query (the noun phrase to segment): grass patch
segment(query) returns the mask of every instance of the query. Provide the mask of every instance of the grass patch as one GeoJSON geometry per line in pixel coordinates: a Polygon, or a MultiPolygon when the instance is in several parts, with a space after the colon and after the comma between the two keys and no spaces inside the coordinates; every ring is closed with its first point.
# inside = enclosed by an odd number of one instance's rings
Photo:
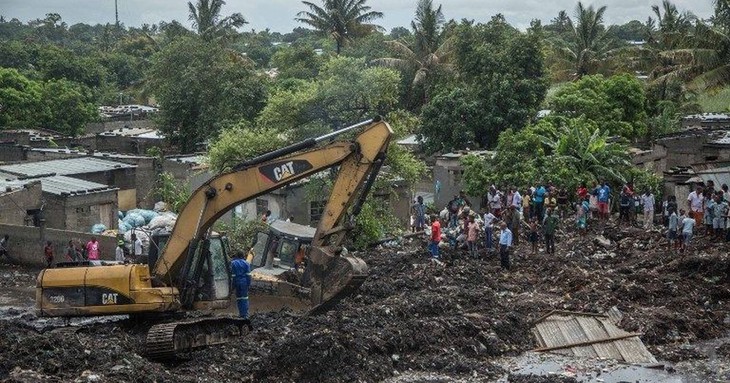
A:
{"type": "Polygon", "coordinates": [[[716,91],[708,91],[698,95],[696,102],[701,106],[703,112],[725,112],[730,111],[730,86],[716,91]]]}

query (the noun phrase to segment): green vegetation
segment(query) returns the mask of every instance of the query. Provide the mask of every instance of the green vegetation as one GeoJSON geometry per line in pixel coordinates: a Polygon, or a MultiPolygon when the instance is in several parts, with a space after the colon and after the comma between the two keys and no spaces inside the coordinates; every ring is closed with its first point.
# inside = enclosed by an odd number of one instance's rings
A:
{"type": "MultiPolygon", "coordinates": [[[[606,25],[611,6],[576,4],[573,13],[563,10],[544,25],[536,19],[525,32],[513,27],[499,13],[486,22],[445,20],[449,5],[427,0],[416,1],[410,28],[398,27],[387,33],[374,24],[384,16],[366,0],[303,1],[295,19],[301,26],[288,33],[242,30],[248,15],[228,13],[224,0],[193,0],[187,3],[188,20],[183,23],[173,20],[143,26],[68,24],[55,12],[28,22],[0,18],[0,128],[47,128],[78,136],[88,122],[97,119],[97,105],[156,102],[160,107],[156,123],[180,152],[192,152],[208,147],[211,167],[220,172],[257,154],[378,115],[386,115],[399,138],[417,133],[429,154],[462,149],[496,149],[494,158],[465,157],[467,189],[477,192],[492,182],[517,185],[539,178],[561,179],[570,184],[607,178],[617,183],[629,179],[654,187],[657,180],[627,165],[627,145],[642,145],[659,135],[677,130],[682,114],[730,110],[730,6],[727,1],[715,1],[715,14],[705,21],[665,0],[646,8],[654,15],[646,21],[633,20],[621,25],[606,25]],[[553,112],[538,122],[536,112],[545,107],[553,112]]],[[[423,161],[393,143],[379,190],[387,192],[395,179],[413,186],[426,171],[423,161]]],[[[387,208],[375,198],[368,199],[360,219],[359,245],[391,231],[387,208]]],[[[166,174],[156,191],[167,201],[177,206],[185,195],[166,174]]],[[[326,192],[326,178],[317,192],[326,192]]]]}
{"type": "Polygon", "coordinates": [[[709,91],[701,93],[697,98],[696,101],[700,106],[703,112],[730,112],[730,87],[726,87],[717,91],[709,91]]]}

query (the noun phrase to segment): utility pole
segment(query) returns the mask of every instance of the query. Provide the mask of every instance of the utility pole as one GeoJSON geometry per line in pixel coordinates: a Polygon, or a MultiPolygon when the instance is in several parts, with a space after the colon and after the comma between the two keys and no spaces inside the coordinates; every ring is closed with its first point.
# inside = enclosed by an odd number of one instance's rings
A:
{"type": "Polygon", "coordinates": [[[115,0],[115,24],[118,29],[119,26],[119,22],[118,11],[117,0],[115,0]]]}

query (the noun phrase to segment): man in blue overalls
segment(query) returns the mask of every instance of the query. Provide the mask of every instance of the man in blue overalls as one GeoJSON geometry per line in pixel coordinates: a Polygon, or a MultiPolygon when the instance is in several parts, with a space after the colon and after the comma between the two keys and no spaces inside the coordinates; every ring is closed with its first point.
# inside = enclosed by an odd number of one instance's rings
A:
{"type": "MultiPolygon", "coordinates": [[[[248,290],[251,283],[251,278],[250,265],[245,259],[244,253],[241,251],[237,251],[231,264],[231,269],[233,286],[235,289],[237,300],[237,305],[240,317],[248,320],[249,299],[248,294],[248,290]]],[[[251,329],[251,325],[248,321],[248,328],[251,329]]]]}

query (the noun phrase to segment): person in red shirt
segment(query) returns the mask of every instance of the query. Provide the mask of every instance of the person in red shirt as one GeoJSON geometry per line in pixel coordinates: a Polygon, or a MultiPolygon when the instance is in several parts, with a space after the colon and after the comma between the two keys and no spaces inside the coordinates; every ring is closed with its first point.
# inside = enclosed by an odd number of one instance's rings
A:
{"type": "Polygon", "coordinates": [[[45,246],[44,249],[44,254],[47,265],[47,268],[51,268],[54,258],[53,248],[52,243],[51,241],[47,241],[45,246]]]}
{"type": "Polygon", "coordinates": [[[588,190],[585,183],[582,183],[578,188],[576,193],[579,201],[583,201],[584,199],[588,197],[588,190]]]}
{"type": "Polygon", "coordinates": [[[439,257],[439,245],[441,238],[441,225],[439,220],[436,215],[432,215],[431,218],[432,225],[431,226],[431,235],[429,245],[429,250],[431,253],[432,257],[438,259],[439,257]]]}

